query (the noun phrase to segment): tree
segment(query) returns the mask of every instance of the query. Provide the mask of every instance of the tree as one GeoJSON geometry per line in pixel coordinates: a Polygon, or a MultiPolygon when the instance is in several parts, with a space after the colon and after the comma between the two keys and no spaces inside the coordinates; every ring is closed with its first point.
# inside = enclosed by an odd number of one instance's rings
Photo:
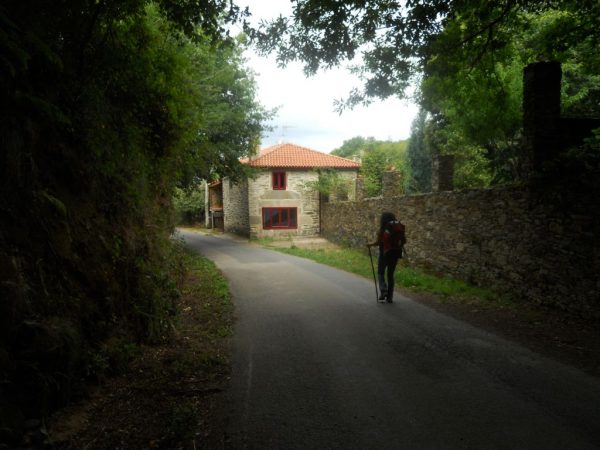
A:
{"type": "Polygon", "coordinates": [[[376,149],[366,154],[363,158],[360,172],[364,179],[364,187],[367,197],[372,197],[381,195],[382,191],[382,180],[383,174],[389,167],[387,155],[380,149],[376,149]]]}
{"type": "MultiPolygon", "coordinates": [[[[177,183],[215,172],[235,173],[238,157],[251,152],[260,135],[263,110],[254,97],[253,79],[243,68],[238,42],[220,34],[230,1],[162,1],[128,0],[117,2],[93,1],[50,2],[30,0],[6,0],[0,7],[1,36],[0,41],[0,135],[3,144],[0,161],[0,261],[4,261],[2,297],[0,304],[0,352],[3,362],[0,375],[11,397],[2,396],[0,424],[4,436],[19,436],[18,419],[32,413],[39,418],[66,402],[84,378],[101,376],[124,343],[158,341],[168,338],[178,295],[176,280],[182,275],[172,249],[172,194],[177,183]],[[23,336],[27,336],[27,352],[23,352],[23,336]]],[[[8,447],[18,447],[22,443],[9,441],[8,447]]]]}
{"type": "Polygon", "coordinates": [[[176,219],[177,223],[193,224],[202,221],[205,211],[205,186],[203,183],[196,186],[192,186],[186,189],[175,188],[173,198],[173,204],[176,215],[176,219]]]}
{"type": "Polygon", "coordinates": [[[256,94],[254,81],[244,68],[242,54],[245,43],[240,37],[233,46],[231,42],[191,47],[187,56],[194,66],[194,78],[190,80],[192,85],[189,92],[198,91],[193,97],[198,104],[199,119],[188,149],[185,162],[182,166],[183,174],[181,181],[184,185],[197,183],[201,179],[212,179],[221,175],[236,179],[247,169],[240,162],[240,158],[250,156],[258,146],[264,123],[270,118],[272,113],[262,108],[255,99],[256,94]]]}
{"type": "Polygon", "coordinates": [[[524,66],[540,57],[561,61],[563,65],[563,110],[567,113],[576,113],[593,116],[600,114],[600,79],[597,74],[598,55],[589,39],[574,43],[568,49],[555,44],[560,33],[567,33],[581,25],[577,16],[566,11],[551,11],[535,15],[520,13],[518,17],[523,26],[517,26],[503,48],[494,52],[480,55],[479,64],[475,67],[470,64],[466,54],[459,58],[446,52],[447,43],[459,39],[461,23],[458,19],[449,23],[441,34],[439,50],[425,65],[420,97],[422,106],[445,125],[437,130],[445,135],[445,152],[460,156],[473,169],[472,174],[479,170],[479,181],[501,182],[515,180],[521,176],[518,148],[520,144],[522,91],[522,71],[524,66]],[[477,164],[476,159],[486,159],[488,164],[477,164]]]}
{"type": "Polygon", "coordinates": [[[578,27],[563,27],[560,34],[552,35],[552,43],[568,48],[585,39],[597,39],[600,32],[598,25],[600,6],[596,0],[559,0],[551,2],[544,0],[504,0],[500,2],[423,0],[411,1],[402,6],[399,2],[384,0],[365,1],[353,0],[341,2],[334,0],[297,0],[292,18],[281,17],[257,30],[248,31],[264,52],[276,51],[281,65],[294,60],[303,60],[307,74],[315,74],[320,68],[339,65],[345,61],[356,62],[355,72],[362,76],[363,86],[352,91],[347,99],[337,104],[340,109],[362,102],[367,104],[372,97],[404,96],[408,87],[415,82],[427,62],[437,55],[443,54],[455,61],[461,59],[472,67],[477,66],[484,55],[493,54],[505,48],[515,31],[528,26],[531,17],[547,11],[566,10],[577,19],[578,27]]]}
{"type": "Polygon", "coordinates": [[[371,149],[376,142],[374,138],[372,137],[365,138],[361,136],[357,136],[343,142],[342,146],[332,151],[331,154],[342,157],[347,158],[356,157],[360,157],[365,152],[371,149]]]}
{"type": "Polygon", "coordinates": [[[543,0],[506,0],[499,2],[418,0],[401,7],[399,3],[385,0],[339,2],[332,0],[298,0],[292,18],[281,17],[251,34],[263,51],[276,51],[281,65],[293,60],[303,60],[307,74],[313,74],[321,68],[349,62],[353,64],[352,70],[361,77],[364,86],[353,90],[345,100],[336,101],[339,110],[379,98],[405,96],[408,85],[418,84],[417,100],[435,123],[427,127],[430,141],[441,145],[430,151],[455,154],[457,185],[466,187],[513,181],[523,176],[519,150],[521,132],[522,70],[525,65],[540,59],[559,60],[563,65],[563,112],[595,116],[600,115],[600,63],[596,44],[600,36],[600,3],[592,0],[561,0],[550,2],[543,0]]]}
{"type": "Polygon", "coordinates": [[[378,141],[371,137],[365,138],[358,136],[345,141],[341,147],[332,151],[331,153],[338,156],[349,157],[355,156],[361,158],[361,166],[360,173],[363,177],[366,194],[369,196],[377,196],[381,194],[383,172],[387,170],[396,170],[402,172],[402,177],[406,185],[408,178],[408,166],[406,160],[406,150],[408,145],[407,141],[378,141]]]}
{"type": "Polygon", "coordinates": [[[305,187],[310,190],[319,192],[327,201],[330,197],[334,197],[339,200],[347,200],[351,189],[352,189],[352,181],[341,176],[339,171],[331,169],[317,169],[318,180],[305,183],[305,187]]]}
{"type": "Polygon", "coordinates": [[[431,170],[432,156],[425,142],[425,130],[427,118],[427,114],[422,108],[411,125],[411,133],[407,153],[407,161],[411,176],[408,188],[409,192],[427,192],[431,191],[431,170]]]}

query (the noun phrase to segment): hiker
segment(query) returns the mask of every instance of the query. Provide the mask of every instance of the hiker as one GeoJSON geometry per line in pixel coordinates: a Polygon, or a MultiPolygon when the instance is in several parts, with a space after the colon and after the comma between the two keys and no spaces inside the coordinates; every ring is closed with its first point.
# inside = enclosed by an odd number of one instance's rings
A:
{"type": "Polygon", "coordinates": [[[378,274],[380,290],[379,300],[382,301],[386,300],[389,304],[393,302],[394,281],[394,274],[398,260],[402,255],[403,247],[406,241],[404,225],[397,221],[395,215],[390,212],[385,212],[381,214],[380,226],[376,242],[366,244],[368,247],[379,246],[378,269],[378,274]]]}

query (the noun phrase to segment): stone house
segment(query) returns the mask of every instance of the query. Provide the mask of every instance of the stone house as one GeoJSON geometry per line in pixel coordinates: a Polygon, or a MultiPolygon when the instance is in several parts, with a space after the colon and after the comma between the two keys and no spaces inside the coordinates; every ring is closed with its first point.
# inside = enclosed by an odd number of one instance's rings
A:
{"type": "Polygon", "coordinates": [[[293,144],[285,143],[265,148],[257,155],[241,162],[254,169],[252,175],[236,183],[224,178],[222,185],[224,231],[254,237],[263,237],[283,238],[289,236],[314,236],[320,234],[320,216],[322,197],[313,185],[319,180],[319,170],[332,170],[339,175],[339,179],[347,181],[348,188],[344,199],[353,200],[356,196],[356,182],[360,163],[344,158],[327,154],[293,144]]]}

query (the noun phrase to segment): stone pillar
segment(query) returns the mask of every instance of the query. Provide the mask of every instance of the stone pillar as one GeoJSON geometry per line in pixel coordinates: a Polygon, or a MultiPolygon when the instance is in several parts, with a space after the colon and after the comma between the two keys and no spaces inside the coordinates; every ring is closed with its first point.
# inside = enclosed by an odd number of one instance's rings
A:
{"type": "Polygon", "coordinates": [[[365,198],[364,179],[361,177],[357,177],[355,180],[355,201],[360,201],[364,199],[365,198]]]}
{"type": "Polygon", "coordinates": [[[530,64],[524,69],[523,82],[523,119],[524,161],[527,172],[539,172],[545,162],[554,159],[560,149],[560,109],[561,79],[562,75],[560,63],[556,62],[540,62],[530,64]]]}
{"type": "Polygon", "coordinates": [[[447,191],[452,191],[454,187],[453,185],[454,169],[454,155],[438,155],[433,158],[432,165],[432,192],[447,191]]]}
{"type": "Polygon", "coordinates": [[[204,191],[205,196],[204,201],[205,225],[206,229],[210,227],[210,210],[209,193],[209,189],[208,184],[206,180],[205,179],[203,184],[205,193],[204,191]]]}
{"type": "Polygon", "coordinates": [[[400,172],[393,170],[395,171],[387,171],[383,172],[382,177],[382,196],[385,198],[397,197],[403,194],[402,174],[400,172]]]}

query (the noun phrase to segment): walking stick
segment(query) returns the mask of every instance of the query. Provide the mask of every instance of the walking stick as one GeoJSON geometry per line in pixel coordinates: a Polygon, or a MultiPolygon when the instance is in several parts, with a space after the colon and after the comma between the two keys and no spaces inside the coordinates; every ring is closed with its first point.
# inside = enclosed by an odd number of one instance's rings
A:
{"type": "Polygon", "coordinates": [[[379,302],[379,294],[377,286],[377,282],[375,272],[372,256],[371,252],[371,248],[368,244],[367,246],[370,258],[375,287],[376,293],[376,302],[379,302]]]}

